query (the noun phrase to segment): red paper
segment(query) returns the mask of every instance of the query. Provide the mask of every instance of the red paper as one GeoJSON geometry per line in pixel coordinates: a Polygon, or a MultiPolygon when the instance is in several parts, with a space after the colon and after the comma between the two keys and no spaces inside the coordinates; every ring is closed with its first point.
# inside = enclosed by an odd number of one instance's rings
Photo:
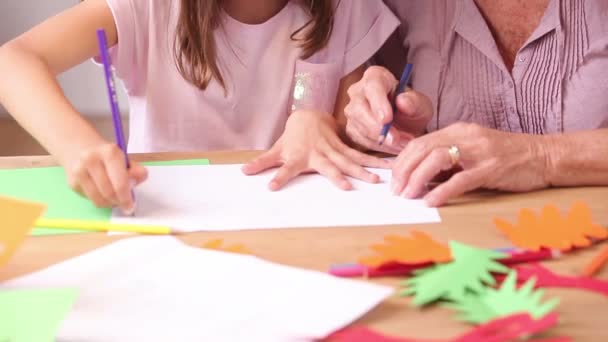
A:
{"type": "MultiPolygon", "coordinates": [[[[482,325],[459,337],[447,340],[437,340],[402,338],[392,337],[381,334],[363,326],[348,328],[334,334],[328,338],[328,342],[510,342],[530,336],[541,333],[555,326],[558,322],[558,315],[553,313],[539,320],[535,320],[527,314],[518,314],[498,319],[482,325]]],[[[557,342],[570,342],[571,338],[562,337],[532,341],[557,342]]]]}
{"type": "MultiPolygon", "coordinates": [[[[539,264],[528,264],[514,267],[517,273],[518,283],[521,284],[532,278],[536,279],[535,288],[544,287],[573,288],[594,292],[608,296],[608,282],[586,277],[574,277],[558,275],[547,268],[539,264]]],[[[505,279],[504,275],[495,275],[496,279],[501,282],[505,279]]]]}

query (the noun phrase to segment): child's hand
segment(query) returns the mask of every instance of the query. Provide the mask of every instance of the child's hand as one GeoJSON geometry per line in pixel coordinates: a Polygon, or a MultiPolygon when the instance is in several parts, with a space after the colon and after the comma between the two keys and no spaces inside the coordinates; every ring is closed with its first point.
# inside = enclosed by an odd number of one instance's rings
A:
{"type": "Polygon", "coordinates": [[[371,156],[350,148],[342,142],[338,135],[334,118],[328,114],[306,111],[295,111],[288,119],[284,133],[281,137],[269,151],[243,167],[243,172],[248,175],[254,175],[271,168],[280,166],[275,176],[269,185],[271,190],[278,190],[300,174],[315,171],[325,176],[341,189],[348,190],[352,188],[352,184],[347,180],[346,175],[371,183],[379,182],[379,176],[366,170],[364,166],[370,167],[389,168],[391,162],[371,156]]]}
{"type": "Polygon", "coordinates": [[[94,145],[82,153],[67,161],[65,167],[69,184],[73,190],[87,197],[98,207],[120,207],[125,214],[131,214],[136,207],[132,197],[131,191],[134,186],[144,181],[147,177],[147,171],[142,165],[130,161],[130,167],[127,171],[124,152],[116,145],[109,143],[94,145]]]}

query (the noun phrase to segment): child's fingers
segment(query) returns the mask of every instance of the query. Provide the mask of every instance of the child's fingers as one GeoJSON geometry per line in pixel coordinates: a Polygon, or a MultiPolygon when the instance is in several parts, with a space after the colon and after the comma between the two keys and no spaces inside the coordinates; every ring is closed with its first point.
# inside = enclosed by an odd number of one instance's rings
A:
{"type": "Polygon", "coordinates": [[[93,202],[96,206],[100,208],[105,208],[110,207],[113,205],[103,197],[99,191],[95,183],[88,174],[86,174],[78,179],[78,183],[80,184],[80,188],[86,197],[93,202]]]}
{"type": "Polygon", "coordinates": [[[372,173],[367,170],[359,164],[350,159],[340,152],[336,151],[332,151],[334,152],[328,153],[328,157],[341,172],[347,175],[360,180],[370,183],[378,183],[380,179],[378,175],[372,173]]]}
{"type": "Polygon", "coordinates": [[[379,168],[388,169],[392,167],[392,161],[386,159],[380,158],[370,155],[364,153],[350,148],[345,146],[340,152],[350,159],[350,160],[358,165],[365,167],[379,168]]]}
{"type": "Polygon", "coordinates": [[[328,158],[324,157],[319,157],[321,158],[316,158],[314,169],[320,174],[327,178],[339,188],[343,190],[352,190],[352,185],[346,178],[343,174],[341,170],[336,166],[328,158]]]}
{"type": "Polygon", "coordinates": [[[120,207],[122,209],[126,211],[131,211],[134,205],[131,193],[132,187],[128,171],[125,167],[124,157],[120,156],[112,157],[106,161],[106,170],[113,189],[116,195],[117,203],[120,207]]]}
{"type": "Polygon", "coordinates": [[[119,202],[117,195],[114,190],[114,188],[108,176],[106,168],[104,164],[101,160],[95,160],[90,163],[87,169],[89,177],[97,191],[104,199],[106,203],[113,205],[118,204],[119,202]]]}
{"type": "Polygon", "coordinates": [[[278,169],[272,181],[270,182],[269,187],[272,191],[276,191],[280,189],[285,186],[288,182],[300,174],[304,172],[304,169],[297,164],[293,162],[288,161],[278,169]]]}
{"type": "Polygon", "coordinates": [[[268,169],[277,167],[282,164],[280,156],[277,150],[271,150],[267,152],[256,158],[252,161],[246,164],[242,167],[242,171],[247,175],[254,175],[264,171],[268,169]]]}
{"type": "Polygon", "coordinates": [[[128,178],[130,182],[133,181],[136,185],[141,183],[145,181],[147,179],[148,175],[148,170],[142,165],[136,162],[131,161],[131,163],[130,167],[128,171],[128,178]]]}

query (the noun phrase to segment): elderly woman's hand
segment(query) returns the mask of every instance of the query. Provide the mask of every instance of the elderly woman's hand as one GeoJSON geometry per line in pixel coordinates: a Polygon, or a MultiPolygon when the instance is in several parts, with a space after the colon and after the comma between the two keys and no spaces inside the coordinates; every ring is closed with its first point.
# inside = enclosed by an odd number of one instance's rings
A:
{"type": "Polygon", "coordinates": [[[544,137],[540,136],[508,133],[485,128],[475,124],[458,123],[411,141],[396,159],[393,169],[392,188],[394,194],[410,198],[417,198],[427,194],[424,198],[429,206],[441,206],[450,199],[472,190],[479,188],[518,192],[529,191],[549,186],[547,180],[548,156],[544,137]],[[451,178],[427,193],[427,186],[440,172],[457,170],[451,178]]]}
{"type": "Polygon", "coordinates": [[[417,92],[410,89],[396,97],[397,113],[393,113],[392,105],[389,98],[398,83],[392,74],[385,68],[374,66],[367,69],[362,79],[350,87],[348,91],[350,101],[344,111],[347,119],[346,132],[350,139],[356,143],[368,149],[397,155],[405,146],[413,138],[424,133],[426,126],[433,114],[432,104],[429,98],[417,92]],[[383,145],[378,142],[383,125],[392,121],[392,126],[383,145]]]}

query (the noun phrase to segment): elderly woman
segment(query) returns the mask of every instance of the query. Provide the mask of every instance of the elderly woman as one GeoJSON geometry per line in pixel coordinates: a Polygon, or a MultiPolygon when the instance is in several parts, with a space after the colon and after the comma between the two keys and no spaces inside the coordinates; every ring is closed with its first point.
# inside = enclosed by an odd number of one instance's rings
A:
{"type": "Polygon", "coordinates": [[[388,0],[387,3],[402,20],[401,39],[397,40],[401,53],[389,42],[378,58],[384,65],[393,66],[407,61],[415,65],[410,90],[397,97],[395,113],[388,99],[397,82],[394,75],[402,71],[375,67],[368,69],[363,79],[350,88],[349,94],[351,99],[346,111],[346,132],[353,141],[365,148],[398,154],[393,167],[393,193],[411,198],[423,196],[429,205],[440,206],[452,198],[474,189],[483,188],[511,191],[528,191],[554,186],[608,185],[608,50],[608,0],[388,0]],[[427,186],[438,174],[449,170],[456,172],[451,178],[427,193],[427,186]],[[383,125],[390,122],[393,128],[381,147],[377,141],[383,125]]]}

